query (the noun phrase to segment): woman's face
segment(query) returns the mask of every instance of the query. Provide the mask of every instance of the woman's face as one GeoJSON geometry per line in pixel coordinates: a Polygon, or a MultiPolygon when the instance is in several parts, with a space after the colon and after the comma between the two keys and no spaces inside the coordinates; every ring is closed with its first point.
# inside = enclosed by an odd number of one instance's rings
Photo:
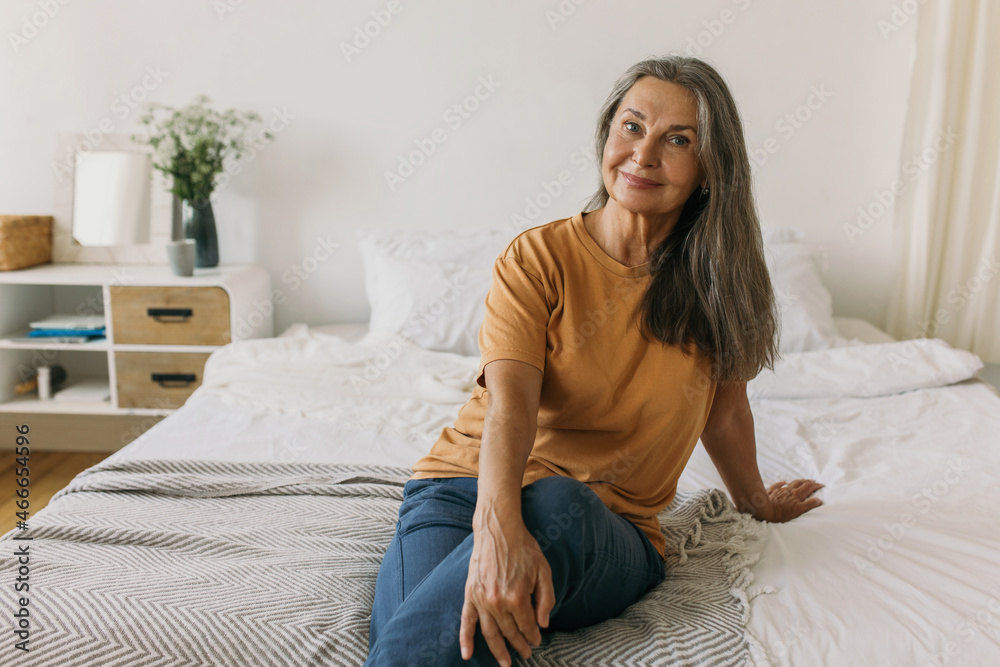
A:
{"type": "Polygon", "coordinates": [[[704,174],[696,154],[697,132],[697,104],[685,87],[646,75],[635,83],[622,100],[612,121],[602,160],[602,177],[610,198],[631,212],[653,216],[675,213],[679,215],[686,201],[704,179],[704,174]]]}

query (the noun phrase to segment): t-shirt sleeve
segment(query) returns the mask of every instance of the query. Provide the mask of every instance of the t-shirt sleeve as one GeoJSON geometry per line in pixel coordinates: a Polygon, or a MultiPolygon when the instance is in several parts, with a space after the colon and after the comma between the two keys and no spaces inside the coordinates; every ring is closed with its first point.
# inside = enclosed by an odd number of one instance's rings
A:
{"type": "Polygon", "coordinates": [[[479,333],[479,343],[481,354],[477,383],[485,388],[484,366],[492,361],[504,359],[521,361],[536,367],[544,373],[547,333],[550,311],[541,279],[524,268],[516,258],[508,255],[498,258],[494,264],[491,286],[486,298],[484,320],[479,333]]]}

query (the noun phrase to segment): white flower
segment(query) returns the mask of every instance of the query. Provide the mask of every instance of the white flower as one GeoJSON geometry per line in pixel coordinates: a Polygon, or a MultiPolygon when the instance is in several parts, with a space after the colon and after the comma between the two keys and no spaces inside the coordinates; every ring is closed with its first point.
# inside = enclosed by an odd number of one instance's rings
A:
{"type": "Polygon", "coordinates": [[[176,145],[172,136],[168,134],[160,141],[154,152],[154,156],[155,162],[161,165],[167,166],[171,165],[178,151],[176,145]]]}
{"type": "MultiPolygon", "coordinates": [[[[222,161],[239,159],[247,149],[253,154],[259,147],[254,139],[247,133],[249,126],[260,121],[260,116],[255,112],[241,112],[231,109],[221,112],[209,108],[211,101],[207,96],[199,95],[188,106],[177,108],[151,102],[140,122],[149,128],[147,143],[157,142],[153,155],[155,168],[173,176],[176,185],[182,191],[191,191],[196,195],[211,191],[222,161]],[[174,173],[180,152],[185,154],[185,174],[174,173]],[[207,155],[196,162],[195,152],[201,143],[207,155]]],[[[261,137],[271,139],[272,135],[265,131],[261,137]]]]}

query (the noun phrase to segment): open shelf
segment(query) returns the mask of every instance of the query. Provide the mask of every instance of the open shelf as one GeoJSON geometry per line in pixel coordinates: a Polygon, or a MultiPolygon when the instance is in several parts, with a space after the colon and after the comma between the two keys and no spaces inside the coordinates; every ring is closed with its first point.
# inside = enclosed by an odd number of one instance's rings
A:
{"type": "Polygon", "coordinates": [[[0,403],[0,413],[47,414],[121,415],[154,416],[165,416],[170,414],[174,411],[170,409],[146,408],[117,408],[112,406],[109,400],[99,402],[83,401],[77,401],[39,400],[37,395],[30,394],[22,396],[18,396],[4,403],[0,403]]]}
{"type": "Polygon", "coordinates": [[[200,384],[206,357],[226,343],[273,336],[274,298],[268,274],[258,266],[234,265],[195,270],[194,277],[176,277],[164,265],[119,265],[47,264],[15,271],[0,272],[0,415],[31,414],[44,423],[56,422],[47,416],[68,415],[167,416],[186,400],[177,387],[160,384],[150,376],[155,373],[195,375],[200,384]],[[108,383],[110,399],[101,401],[75,400],[39,399],[37,391],[17,395],[16,388],[30,379],[39,366],[63,366],[69,384],[93,378],[108,383]],[[79,343],[57,342],[44,337],[27,341],[30,325],[52,315],[96,315],[104,322],[106,336],[79,343]],[[153,309],[187,311],[179,320],[157,320],[153,309]],[[165,332],[159,325],[182,327],[177,331],[165,332]]]}
{"type": "Polygon", "coordinates": [[[37,337],[32,342],[15,340],[26,337],[31,328],[25,328],[0,336],[0,348],[33,350],[31,349],[50,349],[58,351],[106,351],[110,350],[110,345],[105,337],[78,343],[68,343],[58,342],[54,343],[44,337],[37,337]]]}
{"type": "Polygon", "coordinates": [[[41,401],[35,393],[15,397],[7,402],[0,404],[0,412],[13,412],[39,414],[121,414],[121,410],[112,406],[110,400],[99,401],[62,401],[53,399],[41,401]]]}

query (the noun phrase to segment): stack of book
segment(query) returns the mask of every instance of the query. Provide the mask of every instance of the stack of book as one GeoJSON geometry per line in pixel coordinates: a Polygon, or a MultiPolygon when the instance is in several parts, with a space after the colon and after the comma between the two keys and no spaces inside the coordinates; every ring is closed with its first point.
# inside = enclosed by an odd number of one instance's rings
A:
{"type": "Polygon", "coordinates": [[[27,340],[37,342],[81,343],[105,338],[105,325],[103,315],[74,315],[54,314],[29,324],[30,329],[27,335],[27,340]]]}

